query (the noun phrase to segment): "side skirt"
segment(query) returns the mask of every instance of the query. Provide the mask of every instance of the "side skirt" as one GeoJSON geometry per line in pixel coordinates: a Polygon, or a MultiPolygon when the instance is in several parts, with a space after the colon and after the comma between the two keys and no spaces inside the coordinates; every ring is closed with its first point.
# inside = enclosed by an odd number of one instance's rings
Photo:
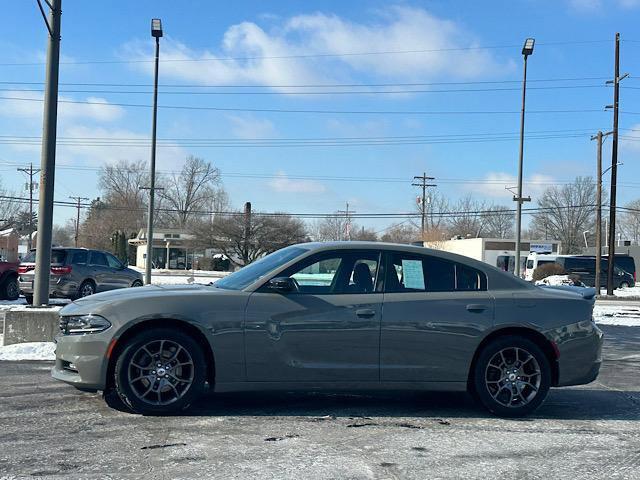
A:
{"type": "Polygon", "coordinates": [[[374,391],[404,390],[445,391],[466,391],[467,387],[466,382],[315,382],[311,383],[301,382],[227,382],[214,384],[213,392],[273,391],[329,391],[333,392],[374,391]]]}

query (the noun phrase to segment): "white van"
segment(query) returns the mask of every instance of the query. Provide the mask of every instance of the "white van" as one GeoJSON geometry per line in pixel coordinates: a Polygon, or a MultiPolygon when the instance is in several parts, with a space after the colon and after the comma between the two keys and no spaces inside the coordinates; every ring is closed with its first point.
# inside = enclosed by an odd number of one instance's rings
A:
{"type": "Polygon", "coordinates": [[[554,263],[559,256],[560,255],[548,254],[540,254],[535,252],[531,252],[527,257],[525,268],[525,274],[524,279],[528,281],[533,281],[533,273],[535,269],[542,265],[549,263],[554,263]]]}

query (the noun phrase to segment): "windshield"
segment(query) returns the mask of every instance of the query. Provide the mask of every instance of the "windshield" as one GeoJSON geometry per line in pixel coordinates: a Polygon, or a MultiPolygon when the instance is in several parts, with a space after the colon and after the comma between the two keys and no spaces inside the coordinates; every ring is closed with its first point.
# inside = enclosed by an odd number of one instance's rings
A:
{"type": "Polygon", "coordinates": [[[308,249],[292,246],[277,251],[266,256],[261,259],[242,268],[236,272],[216,282],[214,287],[233,290],[241,290],[263,277],[271,271],[280,266],[304,253],[308,249]]]}

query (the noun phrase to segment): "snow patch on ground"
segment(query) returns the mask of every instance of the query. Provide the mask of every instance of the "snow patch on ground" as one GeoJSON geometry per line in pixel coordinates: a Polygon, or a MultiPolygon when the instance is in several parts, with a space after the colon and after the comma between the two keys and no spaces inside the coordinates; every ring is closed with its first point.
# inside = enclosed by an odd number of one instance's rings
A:
{"type": "Polygon", "coordinates": [[[536,280],[535,285],[542,286],[562,286],[567,285],[572,286],[576,285],[569,275],[552,275],[537,281],[536,280]]]}
{"type": "Polygon", "coordinates": [[[631,327],[640,327],[640,306],[628,305],[599,305],[596,303],[593,314],[594,319],[597,324],[608,325],[626,326],[631,327]]]}
{"type": "Polygon", "coordinates": [[[31,342],[29,343],[14,344],[6,346],[0,346],[0,361],[13,361],[36,360],[51,361],[55,360],[55,344],[52,342],[31,342]]]}
{"type": "MultiPolygon", "coordinates": [[[[634,287],[614,289],[614,295],[618,297],[636,297],[640,298],[640,286],[636,286],[634,287]]],[[[606,295],[606,289],[601,289],[601,295],[606,295]]]]}

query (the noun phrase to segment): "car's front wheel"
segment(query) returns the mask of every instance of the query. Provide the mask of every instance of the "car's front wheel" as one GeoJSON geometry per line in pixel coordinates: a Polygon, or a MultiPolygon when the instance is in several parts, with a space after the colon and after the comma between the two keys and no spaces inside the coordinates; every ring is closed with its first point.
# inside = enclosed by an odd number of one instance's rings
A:
{"type": "Polygon", "coordinates": [[[127,406],[137,413],[152,415],[165,414],[184,410],[203,393],[206,376],[206,361],[202,349],[192,337],[179,331],[165,328],[158,328],[142,332],[128,341],[118,358],[115,367],[115,386],[117,394],[127,406]]]}
{"type": "Polygon", "coordinates": [[[95,284],[91,281],[89,280],[85,280],[80,286],[78,290],[78,297],[81,298],[89,296],[95,294],[96,290],[95,284]]]}
{"type": "Polygon", "coordinates": [[[547,396],[551,383],[551,369],[548,359],[540,347],[532,341],[526,338],[515,336],[504,336],[494,340],[482,350],[476,362],[473,377],[474,388],[476,396],[489,411],[499,416],[512,417],[519,417],[529,414],[539,407],[547,396]]]}
{"type": "Polygon", "coordinates": [[[0,287],[0,298],[12,301],[18,299],[20,291],[17,277],[9,277],[0,287]]]}
{"type": "Polygon", "coordinates": [[[139,287],[143,286],[143,285],[142,281],[138,280],[136,280],[132,283],[131,287],[139,287]]]}

